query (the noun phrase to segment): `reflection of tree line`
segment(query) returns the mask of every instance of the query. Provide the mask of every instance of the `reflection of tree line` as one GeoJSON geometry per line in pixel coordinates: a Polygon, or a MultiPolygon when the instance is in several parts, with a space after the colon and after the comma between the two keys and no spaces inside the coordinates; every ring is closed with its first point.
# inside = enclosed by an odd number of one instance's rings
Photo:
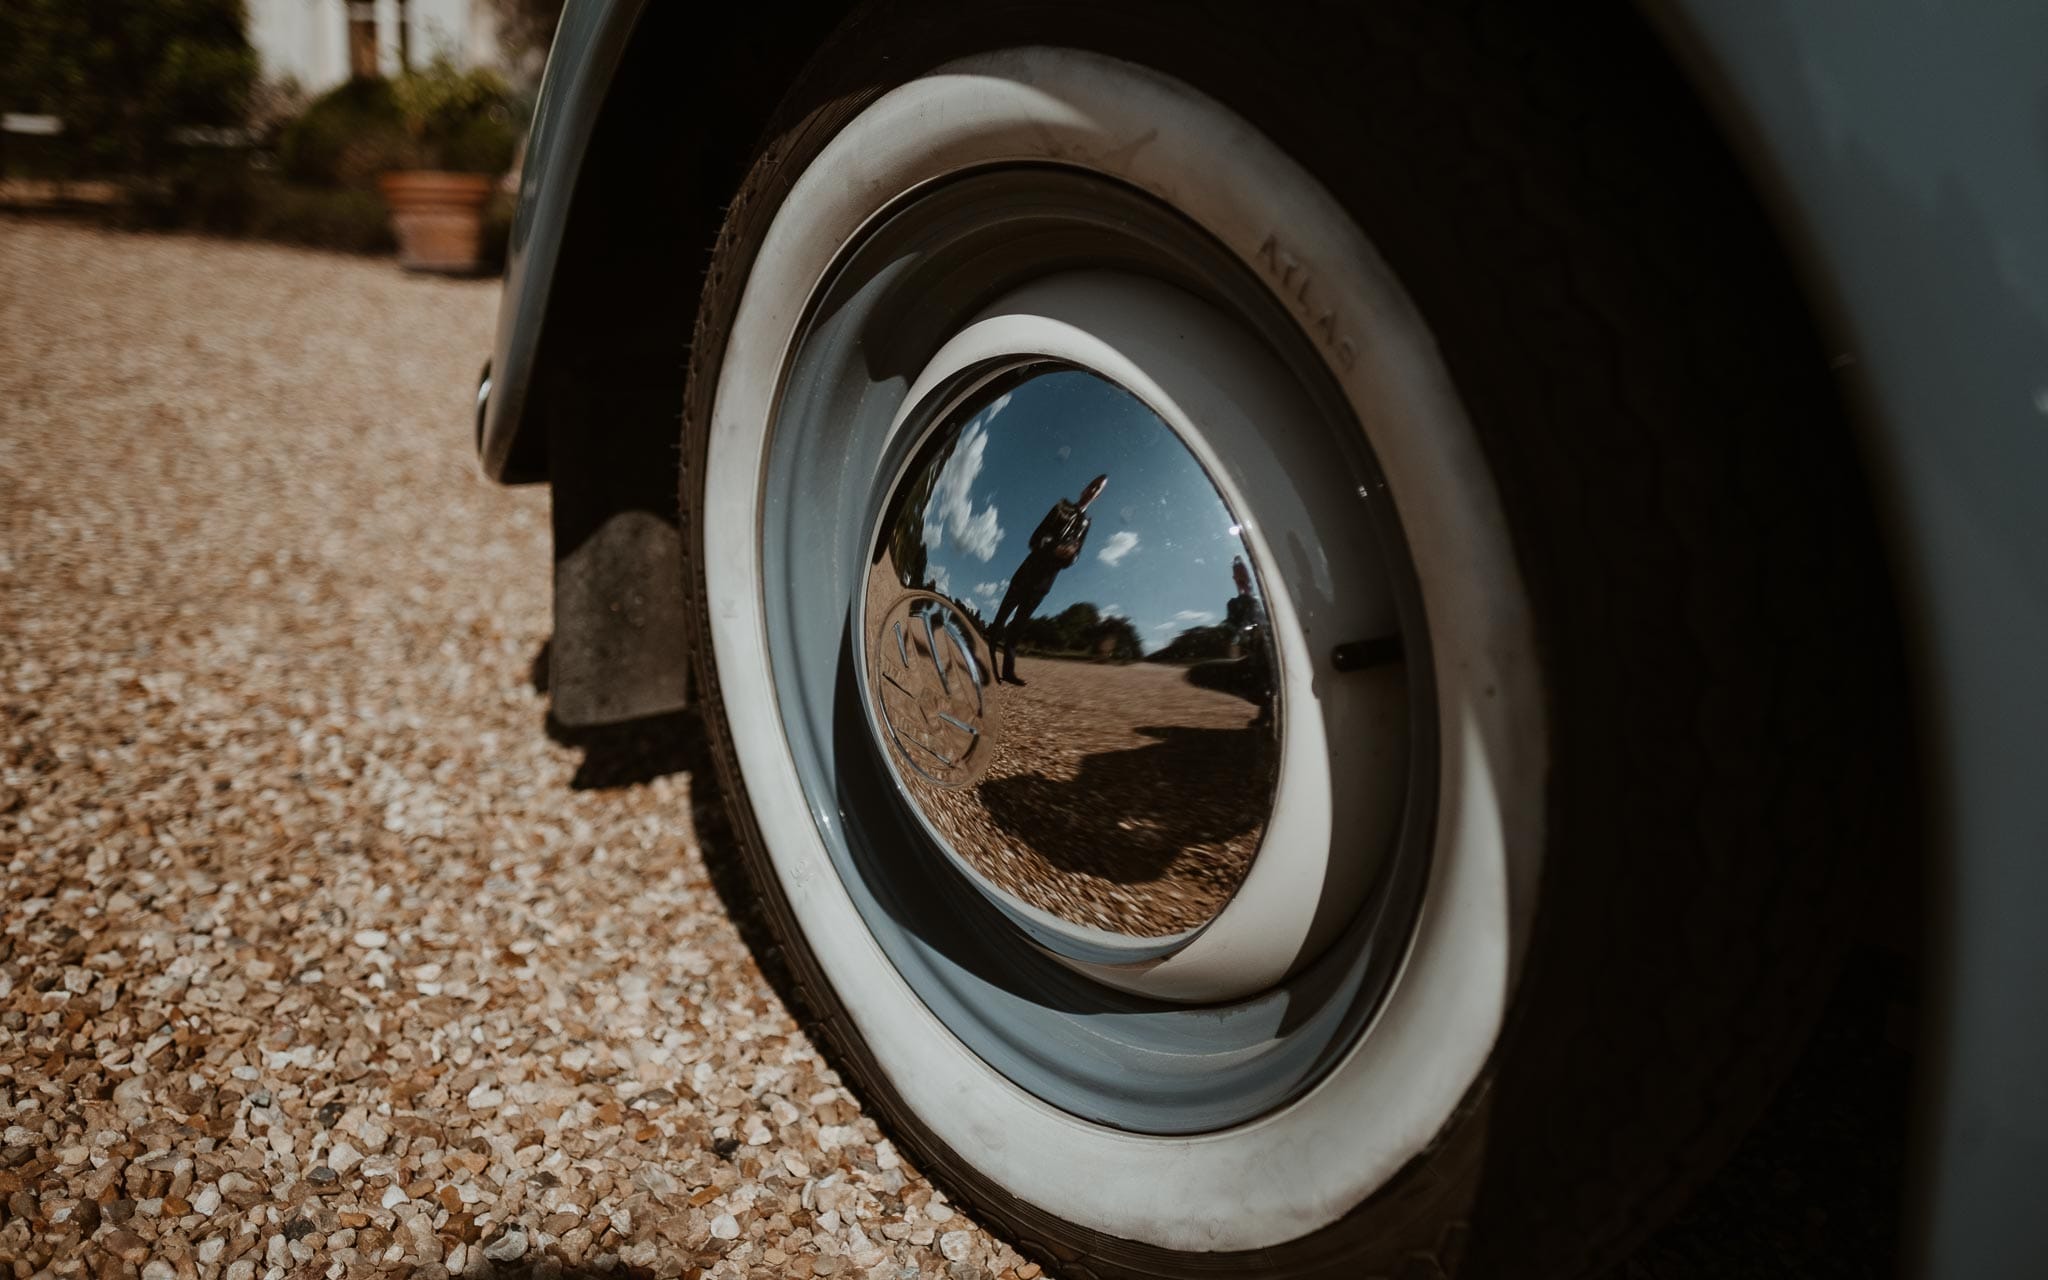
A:
{"type": "MultiPolygon", "coordinates": [[[[1034,617],[1018,626],[1018,652],[1048,656],[1122,662],[1141,660],[1170,665],[1188,665],[1248,657],[1248,626],[1235,618],[1211,625],[1190,627],[1180,632],[1171,642],[1149,655],[1144,653],[1139,632],[1129,619],[1119,615],[1103,616],[1092,602],[1076,602],[1055,615],[1034,617]]],[[[980,625],[986,622],[972,606],[959,604],[980,625]]]]}
{"type": "MultiPolygon", "coordinates": [[[[1086,601],[1073,603],[1056,614],[1035,616],[1016,625],[1017,652],[1030,656],[1122,663],[1141,660],[1169,665],[1187,665],[1248,657],[1247,625],[1238,619],[1184,629],[1171,642],[1149,655],[1144,653],[1139,631],[1127,617],[1102,614],[1098,606],[1086,601]]],[[[935,580],[904,575],[907,584],[944,596],[986,634],[988,620],[974,604],[940,591],[935,580]]],[[[922,559],[922,542],[912,542],[911,559],[922,559]]]]}
{"type": "MultiPolygon", "coordinates": [[[[1130,620],[1119,615],[1102,615],[1097,605],[1090,602],[1076,602],[1054,615],[1036,616],[1016,624],[1017,652],[1026,655],[1080,660],[1125,663],[1145,658],[1139,633],[1130,620]]],[[[933,579],[925,579],[921,584],[910,578],[910,584],[943,596],[987,636],[988,620],[976,606],[940,591],[933,579]]]]}
{"type": "Polygon", "coordinates": [[[1147,661],[1184,665],[1239,656],[1239,628],[1227,623],[1192,627],[1181,632],[1169,643],[1149,656],[1147,661]]]}
{"type": "Polygon", "coordinates": [[[1015,625],[1016,645],[1020,653],[1115,662],[1131,662],[1144,656],[1139,634],[1130,620],[1119,615],[1104,616],[1092,602],[1077,602],[1050,616],[1034,616],[1015,625]]]}

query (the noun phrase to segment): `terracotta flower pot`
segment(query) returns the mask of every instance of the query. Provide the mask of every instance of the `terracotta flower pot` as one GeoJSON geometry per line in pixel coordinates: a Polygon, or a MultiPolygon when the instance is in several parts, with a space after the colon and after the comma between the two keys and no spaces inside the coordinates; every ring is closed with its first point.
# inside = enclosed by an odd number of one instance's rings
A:
{"type": "Polygon", "coordinates": [[[495,185],[491,177],[479,174],[429,171],[402,171],[383,174],[378,183],[390,210],[399,249],[400,265],[408,270],[468,274],[481,268],[483,213],[495,185]]]}

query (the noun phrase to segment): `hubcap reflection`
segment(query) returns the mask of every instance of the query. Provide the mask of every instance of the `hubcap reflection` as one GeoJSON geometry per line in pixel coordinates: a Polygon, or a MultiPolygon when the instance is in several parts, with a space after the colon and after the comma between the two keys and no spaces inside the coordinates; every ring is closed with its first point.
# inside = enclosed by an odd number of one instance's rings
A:
{"type": "Polygon", "coordinates": [[[862,678],[870,725],[907,802],[954,861],[999,904],[1038,922],[1078,927],[1078,935],[1164,942],[1205,925],[1229,900],[1251,865],[1269,818],[1278,766],[1279,680],[1256,569],[1234,516],[1193,454],[1166,424],[1127,391],[1085,370],[1044,362],[1002,374],[953,408],[924,441],[883,509],[865,585],[862,678]]]}
{"type": "Polygon", "coordinates": [[[934,787],[961,788],[978,780],[992,756],[997,708],[983,691],[991,672],[986,645],[970,620],[941,595],[910,590],[883,614],[878,631],[869,641],[871,688],[875,709],[898,761],[934,787]]]}

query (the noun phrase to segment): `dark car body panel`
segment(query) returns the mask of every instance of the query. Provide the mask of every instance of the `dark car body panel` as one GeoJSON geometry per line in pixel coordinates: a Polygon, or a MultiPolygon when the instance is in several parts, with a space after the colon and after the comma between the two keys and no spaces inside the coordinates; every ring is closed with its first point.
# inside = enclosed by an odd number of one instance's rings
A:
{"type": "Polygon", "coordinates": [[[1859,5],[1853,15],[1823,0],[1696,0],[1682,6],[1681,29],[1713,98],[1773,198],[1816,305],[1835,336],[1887,517],[1887,531],[1912,630],[1933,845],[1929,871],[1933,1024],[1922,1053],[1925,1116],[1918,1203],[1925,1275],[2048,1275],[2048,1216],[2039,1211],[2048,1159],[2048,944],[2040,920],[2048,899],[2048,457],[2048,61],[2048,5],[2012,1],[1941,5],[1895,0],[1859,5]]]}
{"type": "Polygon", "coordinates": [[[523,166],[518,202],[511,231],[498,331],[478,434],[479,457],[486,473],[508,484],[546,479],[545,439],[539,430],[522,430],[537,352],[563,247],[577,181],[607,95],[647,0],[581,0],[566,5],[544,79],[523,166]]]}

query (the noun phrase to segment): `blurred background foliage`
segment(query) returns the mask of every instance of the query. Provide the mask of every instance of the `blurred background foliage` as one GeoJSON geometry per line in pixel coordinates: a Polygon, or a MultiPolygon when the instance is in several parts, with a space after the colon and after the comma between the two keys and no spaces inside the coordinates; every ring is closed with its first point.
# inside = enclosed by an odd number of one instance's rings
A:
{"type": "MultiPolygon", "coordinates": [[[[310,99],[293,81],[263,81],[243,0],[0,0],[0,112],[56,116],[62,131],[52,136],[0,136],[0,179],[97,180],[119,192],[106,214],[129,225],[274,239],[348,251],[383,252],[393,246],[388,212],[375,187],[378,174],[395,169],[442,169],[502,176],[515,165],[531,113],[530,93],[489,67],[462,68],[441,52],[393,77],[356,76],[310,99]]],[[[563,0],[491,0],[507,65],[528,85],[536,82],[563,0]]],[[[487,213],[486,239],[501,256],[513,203],[507,193],[487,213]]]]}
{"type": "Polygon", "coordinates": [[[276,150],[280,168],[292,181],[370,191],[379,173],[397,169],[432,169],[502,175],[512,165],[525,129],[525,110],[502,75],[488,69],[459,70],[445,57],[436,57],[427,67],[389,79],[357,77],[320,96],[280,130],[276,150]]]}
{"type": "Polygon", "coordinates": [[[6,0],[0,7],[0,111],[47,113],[62,118],[72,165],[93,173],[153,174],[170,158],[181,130],[240,127],[246,118],[259,72],[258,59],[247,38],[243,0],[6,0]]]}
{"type": "Polygon", "coordinates": [[[405,73],[392,82],[392,93],[408,138],[404,150],[392,157],[394,168],[423,168],[502,175],[512,164],[526,125],[524,116],[505,78],[489,68],[459,69],[448,58],[437,56],[425,68],[405,73]]]}
{"type": "Polygon", "coordinates": [[[388,79],[353,78],[317,98],[279,128],[274,151],[278,167],[286,179],[309,185],[371,191],[389,156],[400,147],[406,126],[388,79]]]}

